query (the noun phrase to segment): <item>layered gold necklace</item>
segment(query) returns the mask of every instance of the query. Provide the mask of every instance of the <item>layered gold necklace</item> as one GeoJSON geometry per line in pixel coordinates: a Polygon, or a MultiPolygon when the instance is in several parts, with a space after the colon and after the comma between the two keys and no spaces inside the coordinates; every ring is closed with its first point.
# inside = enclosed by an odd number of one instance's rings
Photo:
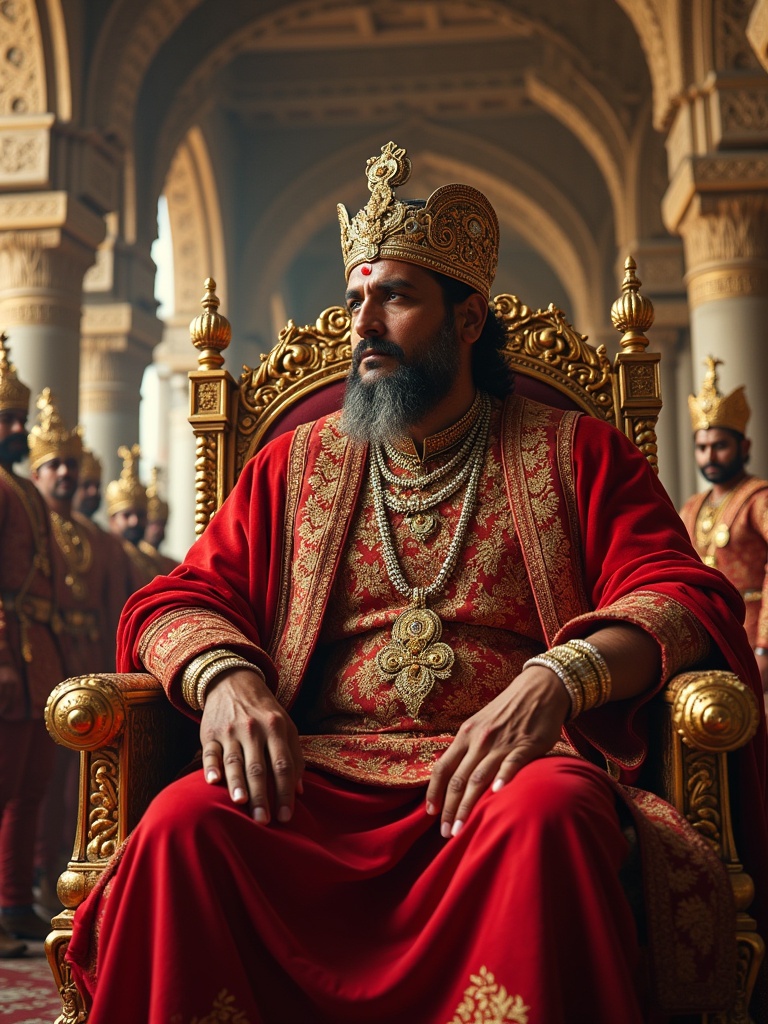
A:
{"type": "Polygon", "coordinates": [[[441,641],[442,624],[437,614],[426,606],[427,599],[442,590],[455,568],[466,539],[474,510],[487,448],[490,424],[491,404],[488,394],[480,393],[476,402],[477,410],[474,423],[459,451],[446,465],[428,474],[416,474],[405,478],[386,467],[384,445],[372,445],[371,480],[374,508],[387,574],[397,593],[410,599],[411,606],[397,616],[393,624],[390,642],[377,654],[377,665],[386,679],[393,683],[411,718],[418,718],[422,703],[434,687],[436,679],[448,678],[455,659],[452,647],[441,641]],[[387,509],[405,514],[413,535],[422,540],[434,531],[438,522],[433,509],[440,502],[458,492],[463,484],[465,489],[459,520],[440,569],[432,582],[426,586],[411,586],[403,574],[395,548],[387,509]],[[425,492],[424,488],[441,481],[453,470],[456,475],[435,491],[425,492]],[[402,489],[405,483],[410,494],[404,495],[385,489],[385,482],[402,489]],[[409,517],[426,517],[427,525],[413,524],[409,517]]]}
{"type": "Polygon", "coordinates": [[[697,516],[695,526],[695,537],[696,545],[704,563],[711,567],[715,567],[716,563],[715,549],[726,547],[730,539],[730,531],[726,523],[722,522],[722,517],[731,498],[735,492],[731,490],[724,495],[718,502],[711,501],[712,490],[707,496],[697,516]]]}
{"type": "Polygon", "coordinates": [[[67,569],[64,582],[71,590],[73,595],[80,600],[86,598],[88,593],[85,578],[92,565],[92,547],[89,539],[85,533],[81,533],[73,521],[51,510],[51,518],[54,536],[64,558],[67,569]]]}

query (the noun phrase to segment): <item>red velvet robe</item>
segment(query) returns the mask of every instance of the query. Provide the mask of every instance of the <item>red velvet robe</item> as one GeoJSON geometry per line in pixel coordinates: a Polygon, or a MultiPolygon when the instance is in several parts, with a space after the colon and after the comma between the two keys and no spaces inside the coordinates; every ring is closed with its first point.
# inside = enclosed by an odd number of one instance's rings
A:
{"type": "MultiPolygon", "coordinates": [[[[399,743],[380,734],[343,743],[335,758],[318,759],[315,737],[305,739],[305,754],[325,772],[310,772],[292,825],[260,828],[196,773],[161,795],[128,845],[119,868],[80,909],[70,953],[82,985],[96,990],[95,1023],[120,1020],[117,987],[131,964],[132,1013],[153,1021],[205,1019],[288,1021],[492,1020],[530,1022],[640,1020],[638,937],[618,873],[630,861],[627,834],[640,839],[656,998],[679,1010],[728,997],[729,958],[706,928],[729,932],[728,880],[705,846],[661,800],[616,785],[598,765],[607,763],[628,782],[647,754],[643,706],[650,695],[585,714],[566,737],[583,759],[552,757],[530,766],[502,793],[485,795],[457,840],[444,843],[423,808],[423,781],[429,770],[382,779],[380,764],[398,756],[399,743]],[[99,921],[104,946],[95,965],[91,934],[99,921]],[[205,980],[189,967],[196,955],[210,960],[205,980]],[[203,831],[200,822],[213,808],[221,829],[203,831]],[[155,948],[148,961],[146,923],[155,929],[155,948]],[[180,928],[164,927],[171,914],[180,928]]],[[[642,456],[620,433],[597,422],[511,399],[505,408],[500,441],[507,489],[546,644],[555,643],[613,619],[638,623],[658,639],[666,677],[696,661],[702,625],[717,646],[714,662],[733,665],[759,691],[749,650],[736,618],[744,611],[730,585],[695,559],[676,514],[642,456]]],[[[147,666],[162,679],[179,708],[179,672],[190,658],[214,645],[236,648],[260,666],[282,700],[292,706],[307,679],[364,475],[365,452],[346,443],[331,419],[273,442],[249,464],[232,496],[174,575],[150,585],[129,603],[121,632],[121,668],[147,666]]],[[[743,780],[750,780],[754,849],[765,841],[763,748],[757,743],[741,758],[743,780]]]]}

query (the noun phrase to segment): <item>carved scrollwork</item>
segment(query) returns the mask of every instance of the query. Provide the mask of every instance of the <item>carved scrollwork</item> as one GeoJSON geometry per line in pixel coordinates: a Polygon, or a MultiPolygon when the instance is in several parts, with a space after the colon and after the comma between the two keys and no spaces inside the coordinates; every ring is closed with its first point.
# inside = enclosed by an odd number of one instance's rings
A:
{"type": "Polygon", "coordinates": [[[691,825],[721,853],[722,837],[722,825],[720,809],[721,799],[717,761],[717,755],[707,752],[689,750],[684,754],[685,774],[687,818],[691,825]]]}
{"type": "Polygon", "coordinates": [[[245,367],[240,378],[240,399],[238,415],[236,464],[239,469],[251,446],[254,432],[262,423],[265,410],[273,408],[276,401],[295,386],[310,380],[320,386],[330,377],[346,375],[351,358],[350,325],[349,315],[345,307],[333,306],[323,311],[314,325],[297,326],[292,320],[280,331],[278,343],[268,354],[262,355],[260,365],[253,369],[245,367]]]}
{"type": "Polygon", "coordinates": [[[93,750],[113,742],[123,729],[125,720],[125,705],[120,690],[101,676],[86,676],[66,680],[56,686],[49,696],[45,711],[46,726],[53,739],[60,744],[78,750],[93,750]]]}
{"type": "Polygon", "coordinates": [[[90,810],[88,818],[88,843],[86,849],[86,859],[90,862],[109,859],[114,852],[117,844],[118,830],[118,788],[119,784],[118,747],[101,750],[99,756],[92,759],[90,767],[90,810]]]}
{"type": "Polygon", "coordinates": [[[514,295],[500,294],[493,299],[493,303],[506,328],[508,337],[506,349],[513,365],[519,361],[558,389],[583,402],[586,394],[595,414],[601,418],[614,423],[615,417],[611,365],[603,345],[595,348],[588,343],[586,337],[578,333],[565,318],[564,313],[552,304],[545,310],[534,311],[514,295]]]}
{"type": "Polygon", "coordinates": [[[69,943],[68,938],[59,938],[53,951],[55,966],[54,970],[62,1003],[62,1011],[55,1024],[79,1024],[86,1019],[86,1012],[83,1000],[75,985],[72,975],[70,966],[65,957],[69,943]]]}
{"type": "Polygon", "coordinates": [[[196,437],[195,482],[196,505],[195,510],[195,533],[200,536],[204,531],[217,507],[217,483],[216,476],[217,454],[217,442],[216,435],[209,433],[199,433],[196,437]]]}
{"type": "Polygon", "coordinates": [[[720,752],[738,749],[751,739],[757,729],[759,718],[755,698],[746,685],[733,673],[713,670],[709,671],[684,673],[674,678],[669,685],[669,693],[673,702],[672,717],[674,727],[688,746],[704,751],[720,752]]]}

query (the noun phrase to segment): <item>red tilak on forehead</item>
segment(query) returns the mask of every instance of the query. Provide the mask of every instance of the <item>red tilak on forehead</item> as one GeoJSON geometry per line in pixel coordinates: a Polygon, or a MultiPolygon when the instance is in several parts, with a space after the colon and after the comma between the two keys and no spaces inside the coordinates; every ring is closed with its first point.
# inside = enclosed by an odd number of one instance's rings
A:
{"type": "Polygon", "coordinates": [[[360,270],[361,268],[361,272],[364,276],[368,276],[372,273],[372,268],[370,264],[362,264],[360,270]]]}

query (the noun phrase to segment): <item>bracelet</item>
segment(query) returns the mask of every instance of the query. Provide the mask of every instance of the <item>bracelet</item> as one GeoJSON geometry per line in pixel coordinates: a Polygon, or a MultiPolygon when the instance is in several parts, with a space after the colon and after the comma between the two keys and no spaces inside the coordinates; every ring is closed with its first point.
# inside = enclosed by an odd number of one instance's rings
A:
{"type": "Polygon", "coordinates": [[[584,711],[600,706],[609,700],[611,691],[611,681],[610,672],[603,656],[595,645],[581,639],[575,639],[553,648],[539,656],[530,659],[523,664],[523,669],[536,665],[548,668],[557,675],[567,692],[571,703],[571,710],[567,720],[572,720],[584,711]]]}
{"type": "Polygon", "coordinates": [[[762,657],[768,656],[768,647],[756,646],[754,650],[755,655],[762,657]]]}
{"type": "Polygon", "coordinates": [[[244,668],[257,672],[262,675],[254,665],[241,657],[235,655],[220,660],[209,666],[201,672],[198,678],[195,694],[197,703],[200,710],[204,709],[206,691],[211,683],[223,672],[235,668],[244,668]]]}
{"type": "Polygon", "coordinates": [[[205,689],[209,682],[223,670],[222,663],[233,661],[237,664],[230,664],[226,667],[240,667],[255,668],[252,664],[239,656],[234,652],[225,648],[218,648],[211,651],[206,651],[192,659],[187,665],[183,671],[181,684],[182,696],[186,703],[194,710],[202,710],[203,706],[201,699],[205,693],[205,689]],[[206,684],[201,689],[201,680],[206,684]]]}

